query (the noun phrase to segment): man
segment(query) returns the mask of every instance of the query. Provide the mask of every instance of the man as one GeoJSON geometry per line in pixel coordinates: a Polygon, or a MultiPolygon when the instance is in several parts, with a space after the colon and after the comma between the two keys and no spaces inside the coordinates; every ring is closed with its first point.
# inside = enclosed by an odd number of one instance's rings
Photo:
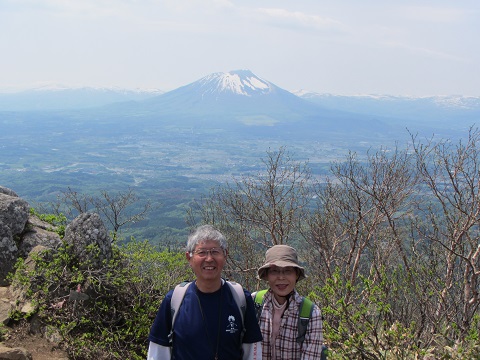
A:
{"type": "Polygon", "coordinates": [[[244,315],[237,303],[232,285],[220,277],[228,255],[227,244],[225,237],[211,225],[204,225],[197,228],[188,238],[186,253],[186,257],[195,275],[196,279],[189,285],[184,294],[181,304],[176,312],[172,331],[172,314],[171,310],[173,291],[168,292],[161,304],[149,336],[150,343],[147,360],[164,360],[168,359],[191,360],[260,360],[262,355],[261,346],[262,338],[256,317],[253,301],[249,292],[242,288],[246,306],[244,315]]]}

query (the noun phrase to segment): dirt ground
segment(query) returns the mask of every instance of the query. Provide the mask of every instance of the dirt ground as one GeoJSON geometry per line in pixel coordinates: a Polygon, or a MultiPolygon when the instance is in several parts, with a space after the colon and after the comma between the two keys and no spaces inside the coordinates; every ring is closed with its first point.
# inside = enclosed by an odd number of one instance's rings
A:
{"type": "Polygon", "coordinates": [[[69,360],[66,352],[56,347],[56,345],[50,342],[45,338],[38,335],[30,335],[26,330],[21,327],[16,328],[9,328],[7,339],[2,343],[6,346],[11,348],[22,347],[28,350],[32,356],[32,360],[69,360]]]}

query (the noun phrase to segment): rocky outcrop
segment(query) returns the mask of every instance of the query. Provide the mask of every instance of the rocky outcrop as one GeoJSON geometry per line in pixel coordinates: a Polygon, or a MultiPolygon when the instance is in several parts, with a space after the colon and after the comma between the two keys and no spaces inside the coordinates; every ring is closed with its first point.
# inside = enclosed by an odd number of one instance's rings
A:
{"type": "Polygon", "coordinates": [[[0,287],[7,284],[6,276],[12,271],[18,256],[18,246],[17,244],[20,240],[20,236],[24,229],[28,219],[29,213],[29,207],[27,202],[20,198],[12,191],[3,187],[0,190],[0,287]]]}
{"type": "MultiPolygon", "coordinates": [[[[13,190],[0,186],[0,286],[10,285],[7,276],[13,269],[18,257],[26,259],[31,251],[37,246],[42,246],[48,249],[56,249],[62,244],[62,240],[56,231],[55,227],[48,223],[41,220],[36,216],[29,213],[29,206],[27,202],[19,197],[13,190]]],[[[73,255],[77,257],[80,263],[87,264],[91,266],[99,266],[103,260],[109,260],[112,255],[111,241],[106,228],[99,215],[94,213],[82,213],[68,225],[65,231],[64,241],[72,246],[73,255]],[[91,245],[95,245],[93,251],[91,245]]]]}
{"type": "MultiPolygon", "coordinates": [[[[112,246],[106,227],[98,214],[90,213],[81,214],[69,224],[65,230],[65,236],[62,240],[54,226],[41,220],[37,216],[30,214],[28,203],[17,195],[13,190],[0,186],[0,324],[7,325],[11,322],[10,316],[12,311],[28,314],[30,321],[30,333],[45,333],[41,321],[34,321],[37,317],[35,306],[26,298],[23,287],[18,285],[12,286],[7,276],[14,268],[15,264],[19,258],[24,259],[27,268],[32,269],[36,264],[35,260],[38,256],[47,257],[52,256],[58,248],[64,242],[70,246],[72,253],[83,266],[100,267],[103,261],[112,258],[112,246]]],[[[9,348],[0,344],[0,360],[7,359],[32,359],[30,353],[22,348],[9,348]]],[[[77,290],[65,295],[72,301],[86,300],[89,296],[77,290]]]]}
{"type": "Polygon", "coordinates": [[[8,188],[1,186],[0,187],[0,193],[8,195],[14,197],[18,197],[18,195],[12,190],[8,188]]]}
{"type": "Polygon", "coordinates": [[[60,236],[56,231],[55,227],[33,215],[30,215],[21,237],[21,240],[18,246],[18,256],[23,258],[27,257],[32,249],[39,245],[44,246],[47,248],[54,249],[58,248],[62,243],[60,236]]]}
{"type": "Polygon", "coordinates": [[[66,228],[65,233],[64,241],[72,246],[71,248],[74,256],[78,259],[81,264],[97,267],[101,265],[102,261],[110,259],[112,255],[111,241],[106,228],[99,215],[94,213],[83,213],[73,220],[66,228]],[[99,251],[98,255],[94,252],[99,251]],[[92,249],[91,245],[95,245],[92,249]]]}

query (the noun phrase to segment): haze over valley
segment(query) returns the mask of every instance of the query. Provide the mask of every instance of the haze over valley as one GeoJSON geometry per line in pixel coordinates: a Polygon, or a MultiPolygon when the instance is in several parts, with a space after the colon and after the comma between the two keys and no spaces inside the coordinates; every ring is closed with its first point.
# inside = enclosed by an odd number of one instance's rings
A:
{"type": "Polygon", "coordinates": [[[369,150],[407,146],[411,133],[419,137],[445,139],[458,139],[466,136],[470,127],[478,123],[480,112],[480,98],[458,96],[440,97],[342,96],[304,91],[292,92],[285,90],[247,70],[239,70],[226,73],[214,73],[169,92],[89,88],[69,89],[46,89],[0,94],[0,185],[11,188],[32,204],[54,201],[57,195],[70,188],[80,193],[97,193],[101,190],[120,191],[132,187],[142,202],[149,198],[154,206],[147,220],[138,223],[128,234],[158,242],[167,234],[185,234],[185,211],[191,202],[207,193],[211,187],[237,177],[255,174],[264,170],[263,159],[268,151],[275,151],[284,146],[299,161],[307,161],[315,177],[321,179],[328,174],[331,161],[340,161],[351,151],[357,152],[361,159],[369,150]]]}

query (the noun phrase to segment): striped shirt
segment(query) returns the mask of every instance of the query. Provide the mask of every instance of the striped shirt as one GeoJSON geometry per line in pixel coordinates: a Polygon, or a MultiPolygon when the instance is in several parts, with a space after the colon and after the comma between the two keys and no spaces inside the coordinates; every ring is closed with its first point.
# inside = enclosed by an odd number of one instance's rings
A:
{"type": "Polygon", "coordinates": [[[302,347],[297,343],[296,339],[298,335],[298,319],[299,309],[302,298],[295,290],[290,298],[290,302],[288,307],[285,311],[282,318],[278,336],[275,341],[275,347],[276,359],[272,359],[272,350],[273,342],[271,338],[273,321],[273,307],[272,300],[273,294],[270,289],[264,296],[264,304],[260,320],[260,328],[263,336],[262,345],[263,360],[319,360],[323,343],[323,337],[322,318],[320,310],[318,306],[314,305],[313,313],[308,325],[304,341],[302,347]]]}

